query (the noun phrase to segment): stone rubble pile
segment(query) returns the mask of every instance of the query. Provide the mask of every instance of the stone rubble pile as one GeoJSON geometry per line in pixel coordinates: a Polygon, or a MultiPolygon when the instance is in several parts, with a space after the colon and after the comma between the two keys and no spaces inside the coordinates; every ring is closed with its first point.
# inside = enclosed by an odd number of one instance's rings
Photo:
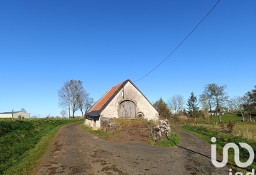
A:
{"type": "Polygon", "coordinates": [[[166,139],[168,139],[171,134],[171,128],[168,120],[167,119],[165,120],[159,120],[159,122],[156,126],[151,129],[151,133],[152,137],[155,142],[166,139]]]}

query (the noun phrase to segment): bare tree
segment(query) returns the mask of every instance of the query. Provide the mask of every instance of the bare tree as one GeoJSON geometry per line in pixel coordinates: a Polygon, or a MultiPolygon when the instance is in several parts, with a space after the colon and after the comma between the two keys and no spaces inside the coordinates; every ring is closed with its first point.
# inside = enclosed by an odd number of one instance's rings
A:
{"type": "Polygon", "coordinates": [[[84,92],[81,92],[78,104],[80,110],[82,114],[82,116],[84,116],[84,112],[87,112],[88,109],[92,107],[93,102],[93,98],[89,97],[89,93],[87,93],[84,89],[84,92]]]}
{"type": "Polygon", "coordinates": [[[168,104],[169,108],[174,112],[172,113],[176,114],[182,111],[183,111],[184,107],[184,98],[180,95],[174,95],[176,96],[172,96],[168,101],[168,104]]]}
{"type": "Polygon", "coordinates": [[[67,114],[66,110],[61,110],[60,113],[63,119],[64,118],[68,115],[67,114]]]}
{"type": "Polygon", "coordinates": [[[90,97],[89,97],[85,99],[84,108],[86,113],[90,108],[91,108],[94,102],[94,99],[90,97]]]}
{"type": "Polygon", "coordinates": [[[214,101],[210,95],[211,94],[209,94],[202,92],[204,93],[200,95],[200,101],[203,107],[203,108],[208,110],[208,112],[212,112],[214,107],[214,101]]]}
{"type": "Polygon", "coordinates": [[[241,106],[243,106],[244,114],[249,117],[249,121],[252,122],[252,115],[255,109],[254,110],[255,106],[254,99],[253,100],[252,92],[248,92],[243,96],[244,102],[243,100],[244,104],[241,106]]]}
{"type": "Polygon", "coordinates": [[[78,80],[70,80],[71,99],[71,103],[72,115],[74,117],[76,111],[79,109],[79,105],[80,101],[83,101],[86,95],[86,92],[83,87],[82,81],[78,80]]]}
{"type": "Polygon", "coordinates": [[[219,122],[221,122],[221,111],[222,111],[227,100],[227,97],[225,91],[226,86],[217,86],[219,85],[212,83],[214,84],[208,84],[205,88],[201,96],[201,101],[204,101],[209,104],[208,105],[211,113],[211,111],[214,106],[215,110],[215,115],[217,115],[219,119],[219,122]]]}
{"type": "Polygon", "coordinates": [[[238,102],[239,97],[238,96],[228,99],[228,103],[227,101],[228,105],[228,108],[229,112],[238,112],[239,110],[239,102],[238,104],[239,100],[238,102]]]}
{"type": "Polygon", "coordinates": [[[244,103],[245,105],[248,101],[249,100],[247,96],[245,94],[244,96],[240,97],[242,96],[237,96],[230,99],[229,99],[228,103],[229,107],[229,110],[232,112],[240,112],[240,113],[242,117],[242,121],[245,121],[244,114],[245,116],[245,112],[244,103]]]}
{"type": "Polygon", "coordinates": [[[203,115],[203,117],[207,119],[208,123],[210,119],[209,116],[209,111],[211,111],[212,105],[211,101],[204,95],[202,95],[204,94],[200,95],[200,102],[202,107],[202,111],[201,111],[203,115]]]}
{"type": "Polygon", "coordinates": [[[66,81],[64,84],[58,92],[59,102],[59,106],[64,107],[62,108],[67,109],[69,118],[70,118],[71,102],[71,96],[70,85],[70,81],[66,81]]]}
{"type": "Polygon", "coordinates": [[[59,91],[59,100],[60,106],[61,106],[67,109],[69,113],[69,118],[70,116],[70,111],[72,111],[72,116],[74,117],[76,111],[79,110],[81,111],[83,117],[84,113],[84,110],[87,110],[90,104],[91,106],[93,102],[93,99],[89,97],[89,93],[87,93],[83,86],[83,85],[82,81],[78,80],[71,80],[69,81],[64,83],[64,85],[59,91]]]}
{"type": "Polygon", "coordinates": [[[81,92],[78,102],[78,106],[81,112],[82,116],[84,115],[84,110],[83,112],[84,108],[84,104],[86,99],[87,99],[89,95],[85,90],[82,94],[81,92]]]}

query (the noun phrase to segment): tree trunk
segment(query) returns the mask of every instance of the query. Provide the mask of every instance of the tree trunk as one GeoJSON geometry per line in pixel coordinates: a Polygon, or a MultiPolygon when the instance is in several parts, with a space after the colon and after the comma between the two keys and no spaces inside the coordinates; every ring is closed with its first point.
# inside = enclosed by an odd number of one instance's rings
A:
{"type": "Polygon", "coordinates": [[[72,111],[72,117],[75,118],[74,116],[75,112],[74,108],[72,111]]]}
{"type": "Polygon", "coordinates": [[[70,119],[70,105],[68,108],[69,116],[70,119]]]}
{"type": "Polygon", "coordinates": [[[222,122],[221,115],[218,115],[219,121],[220,124],[222,122]]]}
{"type": "MultiPolygon", "coordinates": [[[[216,96],[216,110],[215,108],[216,115],[219,115],[220,117],[220,110],[221,112],[219,104],[219,100],[216,96]]],[[[221,116],[220,118],[220,123],[221,121],[221,116]]]]}
{"type": "Polygon", "coordinates": [[[243,112],[242,115],[242,120],[244,123],[245,120],[243,112]]]}
{"type": "Polygon", "coordinates": [[[73,101],[72,108],[72,116],[74,119],[75,115],[74,116],[76,109],[76,103],[75,105],[73,101]]]}
{"type": "Polygon", "coordinates": [[[81,110],[82,116],[83,117],[84,116],[83,111],[84,110],[81,110]]]}

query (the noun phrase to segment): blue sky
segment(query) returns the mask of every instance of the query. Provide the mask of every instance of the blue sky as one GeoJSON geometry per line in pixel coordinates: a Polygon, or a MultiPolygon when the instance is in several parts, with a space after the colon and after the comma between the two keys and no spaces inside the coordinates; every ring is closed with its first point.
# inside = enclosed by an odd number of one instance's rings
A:
{"type": "MultiPolygon", "coordinates": [[[[75,1],[59,0],[16,1],[12,0],[0,0],[0,78],[1,82],[0,91],[0,112],[24,108],[33,115],[39,115],[43,117],[47,115],[59,115],[61,110],[58,105],[57,91],[66,80],[75,79],[82,80],[86,89],[91,95],[96,100],[114,85],[127,79],[136,80],[149,71],[171,52],[174,47],[187,35],[216,2],[215,0],[161,0],[157,1],[149,0],[114,0],[79,0],[75,1]]],[[[210,15],[178,50],[163,64],[155,71],[144,79],[135,83],[152,103],[162,96],[166,100],[172,96],[179,94],[187,98],[193,90],[196,95],[200,94],[206,84],[213,83],[227,86],[226,92],[231,96],[242,95],[253,88],[256,83],[255,79],[256,49],[256,0],[223,0],[210,15]]]]}

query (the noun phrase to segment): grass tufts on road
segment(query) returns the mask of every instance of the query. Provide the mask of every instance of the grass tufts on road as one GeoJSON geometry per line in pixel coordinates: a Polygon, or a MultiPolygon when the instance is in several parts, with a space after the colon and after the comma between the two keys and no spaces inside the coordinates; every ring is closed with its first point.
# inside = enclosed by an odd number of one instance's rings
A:
{"type": "Polygon", "coordinates": [[[99,137],[105,139],[107,139],[111,136],[109,134],[103,131],[99,130],[94,130],[90,127],[86,126],[83,124],[82,125],[81,123],[80,128],[85,131],[95,135],[99,137]]]}

